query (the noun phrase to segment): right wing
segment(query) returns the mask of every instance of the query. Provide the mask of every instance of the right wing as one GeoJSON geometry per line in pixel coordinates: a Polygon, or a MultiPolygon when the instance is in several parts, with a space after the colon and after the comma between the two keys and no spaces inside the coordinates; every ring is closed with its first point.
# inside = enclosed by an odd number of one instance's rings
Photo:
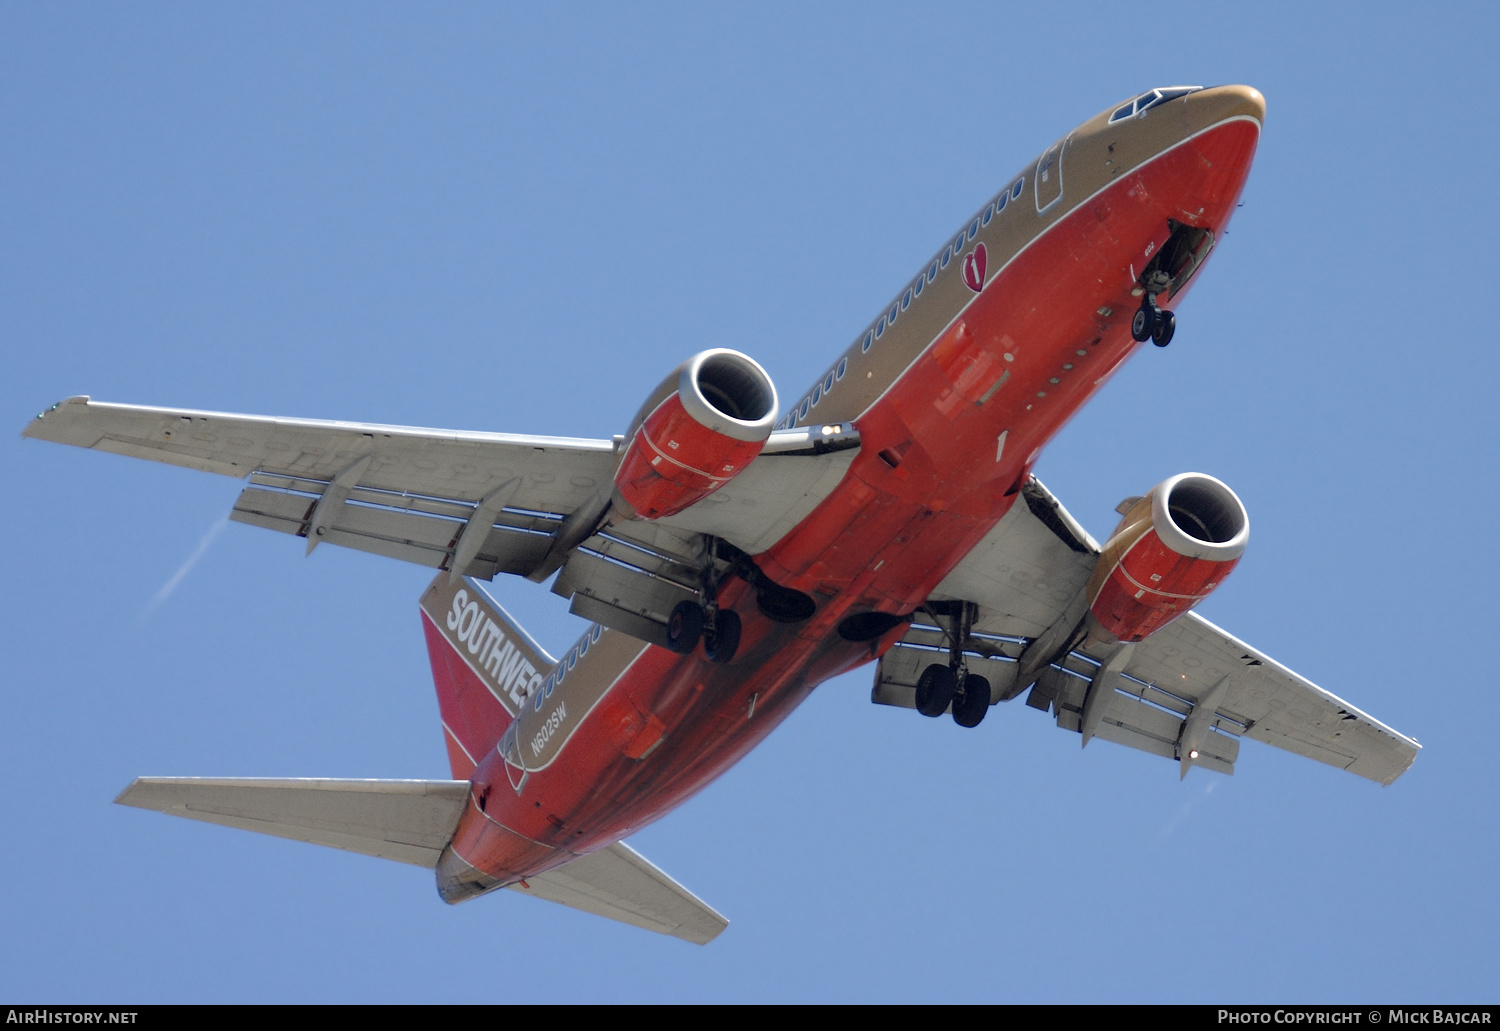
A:
{"type": "Polygon", "coordinates": [[[485,579],[541,561],[562,518],[584,506],[614,474],[615,444],[610,441],[426,429],[318,420],[293,419],[100,403],[74,396],[45,411],[27,426],[24,436],[251,479],[230,516],[236,520],[309,538],[309,548],[321,540],[443,569],[458,555],[458,538],[474,513],[493,514],[495,521],[489,534],[469,540],[471,554],[460,572],[485,579]]]}
{"type": "MultiPolygon", "coordinates": [[[[116,803],[433,868],[452,837],[472,788],[463,781],[284,779],[139,778],[116,798],[116,803]]],[[[509,887],[514,890],[645,929],[704,945],[718,935],[729,921],[627,845],[620,842],[509,887]]]]}
{"type": "Polygon", "coordinates": [[[849,427],[805,428],[774,433],[759,457],[724,489],[671,519],[605,525],[621,441],[529,436],[257,416],[100,403],[73,396],[41,414],[26,427],[25,436],[250,479],[231,512],[232,519],[305,538],[308,552],[324,541],[481,579],[509,572],[542,581],[561,568],[554,591],[573,600],[573,612],[649,641],[662,643],[667,619],[677,602],[694,597],[709,556],[705,536],[720,537],[748,553],[762,552],[804,518],[841,479],[859,444],[849,427]]]}

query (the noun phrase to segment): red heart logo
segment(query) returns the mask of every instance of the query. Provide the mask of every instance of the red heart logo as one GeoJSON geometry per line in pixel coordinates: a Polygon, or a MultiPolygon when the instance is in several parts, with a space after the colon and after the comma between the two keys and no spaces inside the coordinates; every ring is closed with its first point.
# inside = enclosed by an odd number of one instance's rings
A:
{"type": "Polygon", "coordinates": [[[984,244],[978,244],[975,249],[964,257],[962,266],[965,283],[972,290],[976,292],[981,291],[984,285],[987,260],[987,252],[984,244]]]}

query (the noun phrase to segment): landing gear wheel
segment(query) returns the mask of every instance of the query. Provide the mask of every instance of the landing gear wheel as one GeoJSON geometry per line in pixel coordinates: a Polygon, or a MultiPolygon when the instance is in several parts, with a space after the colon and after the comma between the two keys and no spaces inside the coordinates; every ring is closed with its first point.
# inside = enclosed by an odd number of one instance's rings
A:
{"type": "Polygon", "coordinates": [[[680,654],[686,654],[693,651],[702,635],[705,619],[704,609],[694,601],[683,600],[676,606],[669,617],[667,625],[667,646],[673,651],[680,654]]]}
{"type": "Polygon", "coordinates": [[[1159,310],[1151,306],[1142,305],[1135,314],[1132,321],[1131,330],[1133,339],[1138,342],[1144,342],[1152,337],[1161,321],[1159,310]]]}
{"type": "Polygon", "coordinates": [[[731,610],[720,610],[716,613],[713,623],[713,633],[705,635],[705,653],[711,662],[722,664],[729,662],[734,656],[740,640],[742,625],[739,615],[731,610]]]}
{"type": "Polygon", "coordinates": [[[799,591],[773,584],[767,584],[759,588],[757,595],[757,602],[761,612],[773,621],[790,624],[804,622],[815,614],[816,604],[811,597],[799,591]]]}
{"type": "Polygon", "coordinates": [[[953,699],[956,687],[956,675],[946,664],[932,664],[926,668],[919,679],[916,689],[916,705],[919,712],[925,716],[932,717],[940,716],[947,708],[953,699]]]}
{"type": "Polygon", "coordinates": [[[1171,341],[1175,332],[1175,314],[1170,311],[1164,310],[1159,312],[1155,328],[1150,337],[1157,347],[1166,347],[1171,341]]]}
{"type": "Polygon", "coordinates": [[[990,684],[986,678],[971,673],[965,679],[962,697],[955,700],[953,704],[953,719],[961,726],[968,728],[976,727],[983,719],[989,708],[991,696],[990,684]]]}

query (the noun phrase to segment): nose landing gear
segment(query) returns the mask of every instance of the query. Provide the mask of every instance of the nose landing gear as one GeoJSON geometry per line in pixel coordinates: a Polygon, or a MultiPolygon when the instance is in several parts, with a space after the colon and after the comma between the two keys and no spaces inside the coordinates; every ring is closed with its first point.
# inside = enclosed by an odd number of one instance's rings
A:
{"type": "Polygon", "coordinates": [[[1175,317],[1172,312],[1158,308],[1156,297],[1165,292],[1169,298],[1179,293],[1201,265],[1214,246],[1215,234],[1210,228],[1190,226],[1168,218],[1169,237],[1142,271],[1137,281],[1145,296],[1132,322],[1132,337],[1138,342],[1153,341],[1157,346],[1164,347],[1171,343],[1175,330],[1175,317]]]}
{"type": "Polygon", "coordinates": [[[1137,342],[1144,342],[1150,338],[1158,347],[1165,347],[1170,343],[1175,332],[1176,317],[1172,311],[1159,308],[1156,303],[1156,292],[1147,290],[1141,306],[1134,315],[1131,328],[1132,336],[1137,342]]]}

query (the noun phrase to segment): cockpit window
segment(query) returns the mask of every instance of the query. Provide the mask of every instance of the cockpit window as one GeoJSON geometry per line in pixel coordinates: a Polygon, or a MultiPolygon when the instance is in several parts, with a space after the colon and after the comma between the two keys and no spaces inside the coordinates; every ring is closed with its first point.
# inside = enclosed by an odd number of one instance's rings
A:
{"type": "Polygon", "coordinates": [[[1130,117],[1143,115],[1149,109],[1167,101],[1204,89],[1200,86],[1175,86],[1155,89],[1145,93],[1119,108],[1111,114],[1108,122],[1112,124],[1130,117]]]}

